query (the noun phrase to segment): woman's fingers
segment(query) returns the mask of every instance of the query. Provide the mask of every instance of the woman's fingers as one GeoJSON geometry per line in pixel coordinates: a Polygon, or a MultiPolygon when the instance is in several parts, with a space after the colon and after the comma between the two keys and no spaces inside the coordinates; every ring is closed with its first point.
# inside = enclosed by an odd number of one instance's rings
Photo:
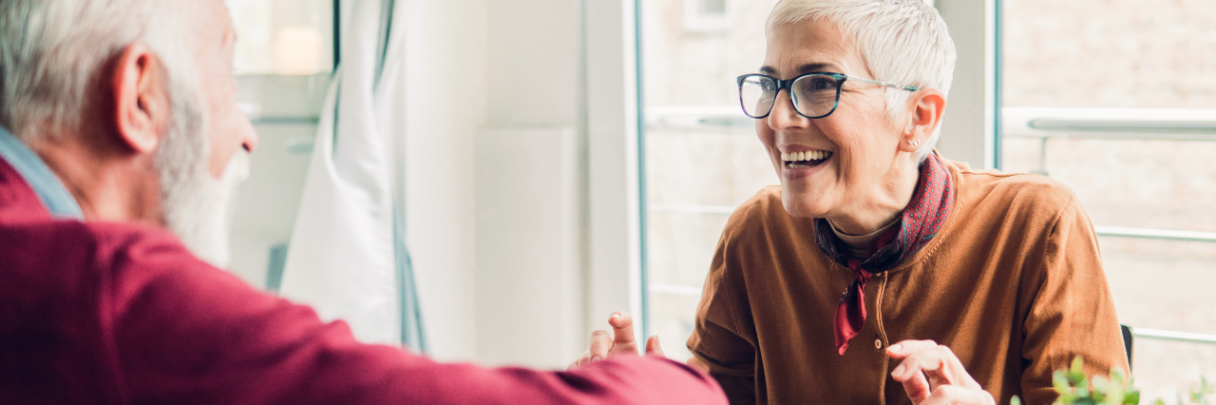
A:
{"type": "Polygon", "coordinates": [[[923,372],[932,387],[940,385],[955,384],[961,382],[948,366],[947,356],[953,356],[953,354],[937,347],[918,351],[908,355],[892,373],[892,377],[898,381],[905,381],[923,372]]]}
{"type": "Polygon", "coordinates": [[[893,375],[893,379],[900,382],[903,386],[908,397],[915,404],[919,404],[927,399],[932,393],[932,387],[923,372],[917,372],[907,377],[893,375]]]}
{"type": "MultiPolygon", "coordinates": [[[[910,399],[915,403],[933,403],[932,397],[943,387],[947,386],[975,390],[983,394],[982,388],[966,371],[960,360],[949,348],[931,341],[904,341],[889,347],[887,351],[890,357],[901,361],[892,373],[892,378],[902,383],[910,399]]],[[[955,388],[947,388],[945,392],[953,392],[955,388]]],[[[972,399],[977,398],[972,394],[972,399]]]]}
{"type": "Polygon", "coordinates": [[[965,369],[961,362],[949,347],[937,344],[931,341],[905,341],[891,346],[887,351],[892,358],[903,360],[892,374],[896,378],[902,377],[906,378],[916,371],[925,372],[931,383],[935,386],[940,383],[966,386],[971,387],[978,387],[978,385],[965,369]]]}
{"type": "Polygon", "coordinates": [[[991,394],[981,389],[945,385],[935,389],[929,397],[916,405],[991,405],[995,404],[995,400],[991,394]]]}
{"type": "Polygon", "coordinates": [[[894,359],[903,359],[909,355],[920,351],[926,349],[937,347],[938,345],[935,341],[929,340],[904,340],[888,347],[887,352],[890,357],[894,359]]]}
{"type": "Polygon", "coordinates": [[[647,339],[647,341],[645,350],[647,355],[656,355],[661,357],[665,357],[659,342],[659,338],[656,334],[647,339]]]}

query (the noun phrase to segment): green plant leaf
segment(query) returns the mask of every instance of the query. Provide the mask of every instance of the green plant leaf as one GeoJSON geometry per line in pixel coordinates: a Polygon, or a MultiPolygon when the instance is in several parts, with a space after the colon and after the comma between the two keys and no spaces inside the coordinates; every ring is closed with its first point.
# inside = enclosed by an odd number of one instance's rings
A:
{"type": "Polygon", "coordinates": [[[1053,388],[1059,393],[1063,394],[1071,388],[1072,384],[1070,383],[1063,370],[1058,370],[1052,373],[1053,388]]]}

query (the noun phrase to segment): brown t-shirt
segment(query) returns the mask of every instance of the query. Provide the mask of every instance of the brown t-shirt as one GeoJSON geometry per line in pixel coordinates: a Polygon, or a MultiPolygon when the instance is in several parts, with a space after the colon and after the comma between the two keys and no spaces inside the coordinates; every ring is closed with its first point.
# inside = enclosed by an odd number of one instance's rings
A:
{"type": "Polygon", "coordinates": [[[957,194],[953,209],[939,234],[910,260],[876,276],[866,285],[867,320],[843,356],[839,355],[833,341],[833,317],[840,296],[855,277],[850,270],[829,260],[815,244],[812,218],[794,218],[783,209],[780,187],[766,187],[735,211],[722,234],[705,286],[689,348],[726,390],[733,403],[811,404],[910,404],[904,389],[888,375],[899,364],[885,356],[886,346],[908,339],[930,339],[951,348],[974,378],[1003,405],[1015,394],[1031,405],[1053,402],[1052,371],[1066,367],[1076,355],[1084,357],[1089,371],[1105,373],[1113,367],[1128,370],[1126,352],[1091,222],[1070,189],[1041,175],[974,172],[963,163],[947,162],[957,194]]]}

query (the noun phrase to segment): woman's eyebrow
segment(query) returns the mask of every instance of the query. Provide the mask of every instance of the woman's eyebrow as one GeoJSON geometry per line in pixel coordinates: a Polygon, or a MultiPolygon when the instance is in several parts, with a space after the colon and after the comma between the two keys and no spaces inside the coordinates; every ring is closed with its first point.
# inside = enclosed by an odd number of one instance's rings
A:
{"type": "MultiPolygon", "coordinates": [[[[797,74],[803,74],[807,73],[831,71],[835,72],[839,70],[836,65],[829,63],[817,63],[810,63],[799,66],[796,71],[797,74]]],[[[764,74],[773,75],[777,73],[776,69],[770,66],[763,66],[758,70],[764,74]]]]}
{"type": "Polygon", "coordinates": [[[796,72],[800,74],[817,72],[833,71],[838,70],[834,64],[828,63],[809,63],[800,66],[796,72]]]}

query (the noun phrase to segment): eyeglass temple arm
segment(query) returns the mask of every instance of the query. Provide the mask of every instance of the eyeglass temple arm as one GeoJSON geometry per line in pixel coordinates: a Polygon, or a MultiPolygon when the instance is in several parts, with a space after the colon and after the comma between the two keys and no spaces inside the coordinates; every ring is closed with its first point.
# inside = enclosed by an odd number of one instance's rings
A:
{"type": "Polygon", "coordinates": [[[905,86],[877,81],[858,77],[854,76],[846,75],[849,80],[853,80],[877,85],[910,91],[916,91],[920,90],[918,87],[909,85],[905,86]]]}

